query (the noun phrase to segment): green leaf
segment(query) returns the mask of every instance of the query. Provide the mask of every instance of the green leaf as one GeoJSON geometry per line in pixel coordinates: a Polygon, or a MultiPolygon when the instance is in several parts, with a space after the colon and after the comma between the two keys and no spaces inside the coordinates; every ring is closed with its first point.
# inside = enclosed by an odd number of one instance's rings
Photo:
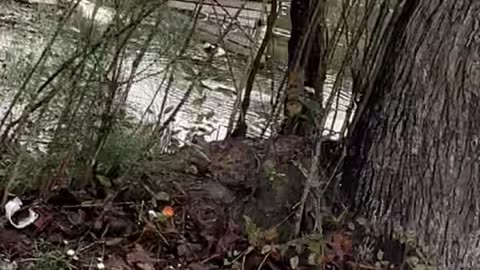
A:
{"type": "Polygon", "coordinates": [[[256,224],[254,224],[250,217],[246,216],[244,216],[246,231],[248,239],[250,244],[254,246],[258,246],[260,241],[261,232],[259,228],[258,228],[256,224]]]}
{"type": "Polygon", "coordinates": [[[168,217],[159,212],[157,212],[157,216],[158,216],[156,220],[158,221],[156,222],[165,223],[168,219],[168,217]]]}

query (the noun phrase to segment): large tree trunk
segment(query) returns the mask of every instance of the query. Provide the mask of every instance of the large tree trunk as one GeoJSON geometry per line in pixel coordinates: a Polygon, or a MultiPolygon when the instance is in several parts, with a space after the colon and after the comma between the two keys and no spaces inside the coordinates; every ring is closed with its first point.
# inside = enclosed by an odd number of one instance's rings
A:
{"type": "Polygon", "coordinates": [[[354,183],[356,191],[356,209],[389,232],[403,233],[413,232],[421,245],[435,259],[439,269],[480,269],[480,164],[478,159],[480,130],[480,1],[452,0],[406,0],[404,11],[397,22],[370,97],[357,125],[353,131],[345,164],[344,183],[354,183]]]}

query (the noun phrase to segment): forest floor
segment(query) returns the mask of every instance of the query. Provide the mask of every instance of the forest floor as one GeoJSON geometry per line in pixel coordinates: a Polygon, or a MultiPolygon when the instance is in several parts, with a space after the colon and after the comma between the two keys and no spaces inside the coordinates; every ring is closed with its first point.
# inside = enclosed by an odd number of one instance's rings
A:
{"type": "MultiPolygon", "coordinates": [[[[300,236],[291,237],[296,223],[295,215],[303,188],[304,179],[301,168],[307,165],[310,153],[308,140],[298,137],[286,136],[267,141],[231,140],[208,143],[202,142],[182,148],[178,153],[147,162],[131,173],[118,179],[107,179],[95,180],[79,189],[65,185],[68,165],[61,166],[51,179],[49,189],[18,196],[24,204],[11,220],[4,217],[0,218],[0,269],[34,269],[38,270],[71,269],[114,269],[118,270],[185,269],[320,269],[379,269],[372,266],[354,263],[352,228],[356,226],[351,222],[328,211],[323,214],[323,231],[312,229],[307,206],[300,236]],[[28,216],[28,208],[38,216],[32,224],[21,230],[12,226],[28,216]]],[[[332,150],[331,144],[325,149],[332,150]]],[[[13,202],[13,195],[8,199],[13,202]]]]}
{"type": "MultiPolygon", "coordinates": [[[[73,179],[70,173],[71,167],[67,158],[52,174],[45,185],[38,189],[24,194],[10,194],[6,200],[8,206],[18,206],[19,210],[9,220],[3,207],[0,212],[0,270],[30,269],[41,270],[83,269],[142,270],[161,269],[190,269],[194,270],[213,269],[381,269],[377,258],[359,263],[355,262],[360,255],[355,249],[357,234],[364,230],[362,222],[351,220],[338,194],[336,177],[330,178],[323,194],[326,199],[320,210],[313,200],[308,201],[304,210],[299,234],[294,233],[298,220],[297,215],[305,183],[305,168],[309,168],[312,145],[308,139],[294,136],[282,136],[271,140],[230,140],[207,143],[201,142],[182,148],[174,154],[143,162],[124,175],[106,177],[86,168],[83,179],[73,179]],[[19,229],[14,226],[29,216],[31,210],[35,217],[28,226],[19,229]]],[[[334,176],[339,153],[333,145],[326,144],[320,172],[334,176]]],[[[32,19],[1,11],[0,27],[12,27],[18,23],[26,32],[35,32],[35,22],[17,23],[19,16],[26,20],[32,19]]],[[[3,55],[0,55],[0,68],[4,68],[3,55]]],[[[26,15],[30,10],[22,6],[26,15]]]]}

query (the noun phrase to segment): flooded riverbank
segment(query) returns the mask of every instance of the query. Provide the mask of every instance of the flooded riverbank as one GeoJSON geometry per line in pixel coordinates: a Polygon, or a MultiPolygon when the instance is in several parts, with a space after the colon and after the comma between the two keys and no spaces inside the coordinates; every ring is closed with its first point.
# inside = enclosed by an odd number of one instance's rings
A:
{"type": "MultiPolygon", "coordinates": [[[[237,66],[228,68],[228,59],[223,56],[215,59],[215,67],[209,75],[201,79],[200,84],[177,114],[171,127],[181,142],[194,129],[204,134],[207,140],[219,140],[225,137],[229,120],[236,97],[234,81],[240,81],[246,72],[246,66],[240,61],[236,61],[237,66]],[[215,75],[219,72],[228,74],[233,72],[233,77],[215,75]]],[[[41,25],[50,24],[53,30],[55,13],[48,16],[48,5],[34,5],[29,7],[23,6],[13,6],[11,11],[3,12],[0,17],[0,21],[14,21],[13,25],[6,25],[1,29],[0,60],[10,67],[14,62],[27,57],[37,59],[48,41],[48,31],[44,29],[35,29],[39,24],[38,20],[42,20],[41,25]],[[19,12],[29,16],[19,16],[19,12]]],[[[163,76],[157,75],[137,81],[133,84],[127,99],[132,113],[139,119],[145,116],[146,121],[153,121],[159,113],[165,93],[165,85],[161,85],[163,76]]],[[[276,91],[283,77],[280,71],[282,67],[276,67],[276,74],[273,79],[265,70],[258,75],[251,99],[251,109],[248,113],[247,120],[250,128],[249,135],[258,136],[265,127],[266,121],[266,115],[270,114],[272,95],[272,82],[276,91]]],[[[188,74],[180,69],[173,82],[166,100],[165,108],[173,108],[180,103],[191,82],[188,78],[188,74]]],[[[341,128],[348,103],[348,94],[344,94],[339,100],[335,99],[334,109],[338,107],[335,123],[333,112],[326,125],[338,132],[341,128]]],[[[158,61],[155,54],[147,55],[140,65],[139,70],[151,70],[147,73],[155,74],[166,68],[165,61],[158,61]]],[[[329,94],[334,78],[330,76],[327,81],[325,95],[329,94]]],[[[12,97],[8,95],[2,95],[2,104],[7,104],[12,97]]],[[[84,10],[78,13],[88,19],[89,12],[84,10]]],[[[77,31],[73,25],[70,30],[73,34],[77,31]]],[[[60,44],[68,42],[62,40],[56,40],[60,44]]],[[[202,44],[191,44],[200,48],[202,44]]],[[[266,136],[271,130],[267,128],[266,136]]],[[[152,52],[158,48],[152,47],[152,52]]],[[[126,63],[132,62],[131,58],[126,63]]],[[[169,12],[175,13],[175,9],[169,12]]]]}

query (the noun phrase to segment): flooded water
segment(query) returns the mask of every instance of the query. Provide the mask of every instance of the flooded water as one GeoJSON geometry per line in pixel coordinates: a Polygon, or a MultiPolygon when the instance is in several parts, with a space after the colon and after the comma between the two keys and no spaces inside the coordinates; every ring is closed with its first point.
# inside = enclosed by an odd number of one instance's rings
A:
{"type": "MultiPolygon", "coordinates": [[[[225,138],[228,123],[236,96],[234,95],[235,89],[231,81],[214,78],[204,80],[201,82],[209,88],[202,91],[194,91],[188,101],[181,109],[176,117],[172,128],[179,132],[177,136],[182,141],[186,136],[194,127],[203,130],[206,134],[206,140],[217,140],[225,138]],[[209,118],[198,119],[201,114],[212,116],[209,118]]],[[[32,20],[25,19],[25,24],[14,27],[0,28],[0,61],[8,61],[9,55],[22,53],[24,55],[32,54],[38,56],[41,47],[45,46],[46,40],[42,35],[33,33],[32,20]]],[[[145,115],[147,121],[152,121],[158,113],[165,93],[164,86],[160,87],[161,91],[156,95],[157,90],[162,80],[161,76],[156,76],[137,82],[133,86],[128,99],[133,114],[140,118],[145,115]]],[[[247,120],[249,127],[249,135],[258,136],[265,125],[265,115],[269,110],[271,95],[270,87],[271,83],[268,78],[260,75],[260,82],[255,85],[251,100],[251,109],[248,113],[247,120]]],[[[181,76],[177,76],[167,98],[167,108],[176,106],[183,97],[190,82],[181,76]]],[[[338,132],[342,127],[349,98],[348,94],[343,94],[339,102],[335,102],[334,107],[338,108],[335,121],[333,111],[329,116],[327,127],[333,127],[333,130],[338,132]]],[[[286,57],[286,41],[279,40],[274,43],[277,58],[286,57]]],[[[160,70],[166,67],[160,61],[155,61],[155,65],[150,65],[152,61],[147,58],[140,70],[147,66],[152,69],[160,70]]],[[[87,1],[82,1],[81,14],[87,18],[91,15],[92,4],[87,1]]],[[[99,24],[107,23],[112,16],[109,10],[105,9],[100,12],[99,24]]],[[[327,81],[325,95],[328,96],[335,77],[329,76],[327,81]]],[[[236,67],[236,74],[240,79],[246,71],[246,67],[236,67]]],[[[14,13],[5,12],[0,14],[0,21],[6,21],[14,13]]],[[[282,76],[277,76],[277,86],[282,76]]],[[[24,9],[21,5],[18,9],[24,9]]],[[[46,0],[34,0],[38,1],[48,1],[46,0]]]]}

